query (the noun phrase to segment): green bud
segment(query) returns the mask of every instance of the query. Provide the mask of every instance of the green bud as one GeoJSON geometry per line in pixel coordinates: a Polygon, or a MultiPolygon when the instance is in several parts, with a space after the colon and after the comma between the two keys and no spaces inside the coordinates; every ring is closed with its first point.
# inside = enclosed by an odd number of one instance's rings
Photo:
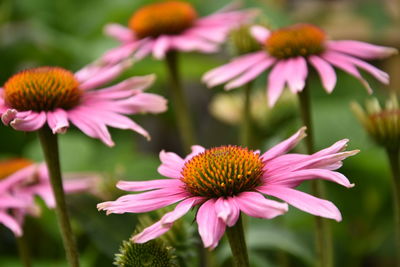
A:
{"type": "Polygon", "coordinates": [[[233,52],[237,55],[241,55],[253,52],[258,51],[261,49],[261,45],[258,43],[256,39],[254,39],[250,33],[250,27],[253,25],[243,25],[230,31],[229,36],[229,42],[232,48],[233,52]]]}

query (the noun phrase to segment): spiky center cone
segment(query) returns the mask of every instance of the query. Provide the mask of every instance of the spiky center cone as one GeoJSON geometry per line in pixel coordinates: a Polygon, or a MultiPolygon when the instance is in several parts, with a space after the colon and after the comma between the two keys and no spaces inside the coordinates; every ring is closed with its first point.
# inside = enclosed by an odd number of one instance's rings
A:
{"type": "Polygon", "coordinates": [[[283,59],[300,56],[307,56],[315,54],[319,54],[324,51],[325,48],[324,43],[326,39],[326,34],[319,28],[315,26],[308,24],[297,24],[289,27],[282,28],[272,32],[268,38],[265,43],[265,47],[269,54],[277,58],[283,59]]]}
{"type": "Polygon", "coordinates": [[[260,158],[260,155],[251,150],[235,146],[220,146],[222,147],[211,148],[189,160],[184,166],[181,174],[187,190],[192,194],[197,196],[212,197],[224,197],[237,195],[242,192],[254,190],[261,182],[261,177],[263,173],[263,168],[264,164],[260,158]]]}
{"type": "Polygon", "coordinates": [[[193,7],[187,2],[175,1],[164,1],[166,2],[157,3],[144,6],[135,12],[130,19],[129,26],[139,38],[152,37],[156,37],[164,34],[169,35],[179,34],[188,28],[192,26],[194,21],[197,17],[197,13],[193,7]]]}
{"type": "Polygon", "coordinates": [[[32,164],[33,164],[33,162],[29,160],[21,158],[14,158],[16,159],[12,159],[4,160],[0,161],[0,180],[5,178],[18,171],[32,164]]]}
{"type": "Polygon", "coordinates": [[[5,103],[11,107],[20,111],[34,110],[35,111],[50,111],[56,108],[70,109],[79,104],[83,92],[79,88],[79,84],[72,72],[59,67],[39,67],[22,71],[11,77],[4,85],[5,99],[5,103]]]}

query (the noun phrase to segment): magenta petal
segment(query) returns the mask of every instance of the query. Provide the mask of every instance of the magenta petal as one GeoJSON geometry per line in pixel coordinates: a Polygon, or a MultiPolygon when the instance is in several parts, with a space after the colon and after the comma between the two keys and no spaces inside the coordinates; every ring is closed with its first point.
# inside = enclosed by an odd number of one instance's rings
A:
{"type": "Polygon", "coordinates": [[[397,49],[389,47],[373,45],[368,43],[358,41],[350,40],[342,40],[338,41],[330,41],[327,43],[328,49],[335,50],[335,51],[345,53],[357,57],[365,59],[371,59],[384,58],[398,53],[397,49]]]}
{"type": "Polygon", "coordinates": [[[171,40],[169,36],[166,35],[162,35],[156,38],[153,48],[153,56],[157,59],[163,59],[170,48],[171,44],[171,40]]]}
{"type": "Polygon", "coordinates": [[[337,78],[336,79],[336,74],[332,66],[320,57],[315,55],[313,55],[308,58],[310,62],[317,71],[321,79],[323,86],[328,93],[332,92],[336,84],[337,78]]]}
{"type": "Polygon", "coordinates": [[[250,28],[250,32],[254,39],[255,38],[259,43],[264,44],[266,40],[269,36],[271,32],[266,28],[262,26],[258,25],[255,25],[250,28]]]}
{"type": "Polygon", "coordinates": [[[5,212],[1,211],[0,212],[0,223],[1,223],[11,230],[16,236],[22,236],[22,226],[12,217],[5,212]]]}
{"type": "Polygon", "coordinates": [[[133,236],[131,240],[135,243],[145,243],[150,240],[154,239],[160,236],[166,232],[172,227],[170,226],[163,226],[160,221],[159,221],[154,224],[146,228],[140,233],[134,236],[133,236]]]}
{"type": "Polygon", "coordinates": [[[219,198],[218,198],[215,204],[215,210],[218,218],[219,218],[224,221],[225,224],[229,227],[231,227],[235,225],[239,217],[240,213],[240,211],[234,199],[235,198],[230,197],[224,198],[225,197],[221,197],[219,198]]]}
{"type": "Polygon", "coordinates": [[[189,160],[193,157],[205,151],[205,148],[199,145],[194,145],[192,146],[191,147],[191,151],[192,149],[191,153],[186,156],[184,160],[185,162],[189,160]]]}
{"type": "Polygon", "coordinates": [[[289,188],[282,187],[278,186],[268,186],[270,185],[257,188],[260,192],[279,198],[283,200],[297,208],[311,214],[327,218],[334,219],[337,221],[341,221],[342,217],[340,212],[334,204],[329,201],[317,198],[305,193],[289,188]]]}
{"type": "Polygon", "coordinates": [[[287,60],[286,71],[286,79],[288,83],[290,89],[293,93],[297,93],[301,91],[302,91],[305,86],[305,81],[307,77],[308,72],[307,63],[305,59],[301,56],[287,60]]]}
{"type": "Polygon", "coordinates": [[[329,147],[319,151],[313,154],[313,156],[320,156],[332,154],[340,152],[345,150],[349,141],[348,139],[343,139],[336,142],[332,145],[329,147]]]}
{"type": "Polygon", "coordinates": [[[171,224],[186,214],[192,207],[196,205],[200,202],[204,200],[204,198],[202,197],[192,197],[182,201],[177,205],[173,211],[166,214],[162,217],[161,222],[163,226],[167,226],[171,224]]]}
{"type": "Polygon", "coordinates": [[[57,108],[53,111],[48,111],[47,114],[47,122],[49,126],[52,130],[53,134],[61,133],[65,133],[67,130],[69,126],[68,117],[66,112],[62,109],[57,108]]]}
{"type": "Polygon", "coordinates": [[[268,106],[273,107],[280,96],[281,95],[284,88],[286,76],[285,70],[286,62],[286,61],[281,60],[283,61],[278,61],[277,63],[269,74],[268,79],[267,93],[268,99],[268,106]]]}
{"type": "Polygon", "coordinates": [[[196,218],[198,225],[198,230],[200,235],[203,242],[204,247],[214,249],[218,244],[225,231],[226,226],[221,219],[218,218],[215,209],[215,199],[210,199],[202,204],[199,209],[196,218]]]}
{"type": "Polygon", "coordinates": [[[137,50],[139,46],[139,42],[137,41],[135,42],[130,42],[122,45],[118,47],[112,49],[108,51],[102,56],[101,61],[102,62],[109,64],[115,64],[129,57],[137,50]]]}
{"type": "Polygon", "coordinates": [[[264,153],[261,157],[264,161],[267,161],[277,157],[286,153],[296,146],[299,142],[301,140],[307,135],[305,133],[306,127],[303,127],[300,129],[293,135],[284,141],[276,145],[264,153]]]}
{"type": "Polygon", "coordinates": [[[162,149],[159,156],[162,163],[158,168],[158,171],[161,175],[172,178],[180,178],[183,165],[184,165],[184,161],[181,157],[176,154],[172,152],[166,152],[162,149]]]}
{"type": "Polygon", "coordinates": [[[234,198],[240,210],[248,215],[253,217],[260,218],[271,219],[284,213],[288,211],[288,207],[286,203],[282,203],[272,200],[267,199],[261,194],[257,192],[243,192],[234,198]]]}
{"type": "Polygon", "coordinates": [[[15,118],[10,124],[14,129],[22,131],[35,131],[39,129],[45,124],[46,120],[46,112],[42,111],[39,113],[33,112],[29,115],[23,118],[15,118]]]}
{"type": "Polygon", "coordinates": [[[161,113],[167,111],[167,100],[163,97],[159,95],[150,93],[140,93],[129,98],[116,103],[123,110],[128,114],[141,113],[161,113]]]}
{"type": "Polygon", "coordinates": [[[130,42],[135,40],[135,35],[134,37],[133,31],[128,28],[116,23],[109,23],[111,24],[107,24],[104,28],[104,32],[105,34],[114,38],[123,43],[130,42]]]}
{"type": "Polygon", "coordinates": [[[9,123],[15,119],[18,113],[18,111],[14,109],[8,109],[2,114],[1,119],[4,125],[9,125],[9,123]]]}
{"type": "Polygon", "coordinates": [[[118,188],[122,190],[135,192],[136,191],[143,191],[157,189],[183,186],[183,184],[180,180],[176,179],[173,180],[169,179],[157,179],[159,180],[139,181],[119,181],[116,186],[118,188]]]}

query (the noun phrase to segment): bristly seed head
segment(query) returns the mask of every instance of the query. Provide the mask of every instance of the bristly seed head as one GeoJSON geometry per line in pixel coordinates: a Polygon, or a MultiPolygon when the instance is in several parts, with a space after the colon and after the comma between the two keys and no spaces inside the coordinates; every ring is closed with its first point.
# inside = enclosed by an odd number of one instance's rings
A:
{"type": "Polygon", "coordinates": [[[129,26],[139,38],[152,37],[156,37],[164,34],[171,35],[178,34],[191,27],[194,21],[197,17],[197,13],[190,3],[179,1],[166,1],[164,2],[146,5],[135,12],[130,19],[129,26]]]}
{"type": "Polygon", "coordinates": [[[21,158],[14,158],[12,159],[4,160],[0,161],[0,180],[5,178],[18,171],[32,164],[33,164],[33,162],[29,160],[21,158]]]}
{"type": "Polygon", "coordinates": [[[255,153],[254,151],[236,146],[222,146],[209,149],[195,156],[187,162],[185,164],[181,173],[181,179],[185,184],[188,191],[192,194],[197,196],[212,197],[233,196],[242,192],[254,190],[261,182],[261,177],[263,173],[264,164],[260,157],[259,153],[255,153]]]}
{"type": "Polygon", "coordinates": [[[277,58],[283,59],[288,58],[300,56],[307,56],[315,54],[319,54],[325,50],[324,43],[326,39],[326,34],[319,28],[313,25],[307,24],[297,24],[292,26],[283,28],[273,31],[266,41],[265,43],[265,47],[269,54],[277,58]]]}
{"type": "Polygon", "coordinates": [[[79,88],[79,83],[71,72],[62,68],[56,67],[39,67],[22,71],[11,77],[4,85],[5,103],[11,107],[20,111],[25,111],[29,110],[38,111],[48,111],[56,109],[54,108],[70,109],[79,104],[83,92],[79,88]]]}

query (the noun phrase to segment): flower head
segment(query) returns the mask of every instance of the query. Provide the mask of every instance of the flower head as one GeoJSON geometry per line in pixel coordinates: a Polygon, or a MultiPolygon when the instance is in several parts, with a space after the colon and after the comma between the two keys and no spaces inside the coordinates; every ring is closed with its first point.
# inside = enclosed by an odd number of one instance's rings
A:
{"type": "Polygon", "coordinates": [[[117,24],[110,24],[106,26],[105,31],[106,33],[121,42],[121,46],[109,51],[104,55],[103,60],[108,63],[114,63],[131,56],[138,60],[143,58],[152,53],[155,58],[159,59],[163,59],[168,51],[172,50],[183,51],[198,51],[204,53],[216,52],[218,49],[218,45],[224,42],[230,30],[253,17],[254,11],[238,11],[227,8],[206,17],[199,17],[197,11],[189,2],[169,0],[158,3],[154,3],[146,5],[140,8],[133,13],[130,19],[127,27],[117,24]]]}
{"type": "Polygon", "coordinates": [[[225,88],[227,90],[239,87],[255,79],[271,67],[272,69],[268,76],[267,96],[269,105],[273,106],[282,93],[285,83],[294,94],[304,89],[308,72],[308,64],[312,66],[320,76],[324,89],[330,94],[335,87],[337,78],[333,67],[339,68],[359,80],[371,94],[372,91],[368,83],[361,75],[358,69],[361,69],[369,73],[384,84],[390,83],[388,74],[362,60],[369,59],[384,58],[396,53],[396,49],[388,47],[378,46],[362,42],[349,40],[337,41],[329,40],[324,31],[312,24],[297,24],[272,31],[260,26],[251,27],[251,33],[263,47],[260,51],[244,55],[236,58],[229,63],[207,72],[203,77],[203,81],[210,87],[226,83],[225,88]]]}
{"type": "Polygon", "coordinates": [[[196,216],[199,232],[205,247],[215,248],[227,227],[235,225],[241,212],[253,217],[271,219],[288,211],[288,203],[311,214],[341,221],[341,215],[339,211],[331,202],[317,198],[294,189],[303,181],[319,178],[332,181],[347,187],[354,186],[341,174],[334,171],[342,165],[342,160],[357,153],[359,151],[344,151],[348,140],[342,140],[327,148],[311,155],[293,154],[285,154],[290,150],[305,136],[304,127],[291,137],[263,153],[236,146],[224,146],[207,149],[200,146],[192,146],[192,153],[183,159],[174,153],[161,151],[160,158],[162,163],[158,169],[159,173],[171,179],[145,181],[141,182],[121,181],[116,185],[119,189],[130,191],[147,191],[141,193],[123,196],[116,200],[98,204],[98,209],[119,214],[127,212],[138,213],[152,211],[179,202],[173,211],[166,213],[159,221],[145,229],[133,238],[134,242],[141,243],[156,238],[169,230],[175,221],[187,213],[192,208],[198,206],[198,211],[196,216]],[[287,204],[266,198],[265,195],[280,198],[287,204]]]}
{"type": "MultiPolygon", "coordinates": [[[[40,212],[40,208],[35,202],[35,195],[43,199],[49,208],[55,208],[55,200],[53,195],[47,170],[45,164],[36,164],[30,160],[19,158],[0,161],[0,223],[8,227],[17,236],[22,236],[22,226],[26,215],[38,216],[40,212]]],[[[83,177],[82,174],[79,178],[71,180],[64,181],[64,189],[66,193],[73,193],[93,190],[94,186],[97,182],[97,177],[89,176],[83,177]]]]}
{"type": "Polygon", "coordinates": [[[34,131],[43,127],[46,122],[54,134],[66,132],[71,122],[90,137],[101,139],[104,143],[110,146],[114,144],[108,131],[107,126],[135,131],[149,138],[149,134],[140,126],[125,116],[142,112],[160,113],[166,110],[166,100],[160,96],[143,92],[154,80],[154,76],[133,77],[111,86],[97,90],[93,90],[111,81],[125,69],[130,66],[130,62],[123,62],[118,64],[103,66],[92,64],[75,73],[69,71],[59,67],[41,67],[24,70],[9,78],[0,90],[0,115],[4,125],[11,125],[14,129],[24,131],[34,131]]]}
{"type": "Polygon", "coordinates": [[[378,144],[390,150],[394,150],[396,151],[400,149],[400,111],[397,98],[394,94],[386,103],[385,108],[382,108],[377,99],[373,98],[366,102],[366,108],[365,112],[360,105],[354,102],[351,105],[353,111],[372,139],[378,144]]]}

